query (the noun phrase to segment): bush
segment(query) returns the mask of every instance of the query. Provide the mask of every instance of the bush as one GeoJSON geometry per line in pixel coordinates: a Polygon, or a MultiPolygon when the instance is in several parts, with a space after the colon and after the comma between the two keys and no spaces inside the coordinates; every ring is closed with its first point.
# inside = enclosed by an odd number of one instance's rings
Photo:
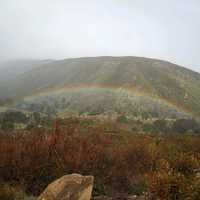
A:
{"type": "Polygon", "coordinates": [[[185,133],[189,131],[198,132],[196,133],[200,132],[200,126],[195,120],[191,119],[179,119],[175,121],[173,125],[173,130],[176,132],[181,133],[185,133]]]}
{"type": "Polygon", "coordinates": [[[14,125],[12,122],[4,122],[3,124],[2,122],[1,129],[6,130],[13,130],[15,126],[14,125]]]}
{"type": "Polygon", "coordinates": [[[188,185],[187,186],[187,181],[183,175],[179,174],[175,174],[171,171],[165,172],[167,171],[161,171],[157,172],[154,172],[149,178],[149,179],[148,185],[149,199],[155,200],[153,199],[161,199],[166,200],[164,199],[174,200],[185,199],[188,185]]]}
{"type": "Polygon", "coordinates": [[[0,199],[3,200],[35,200],[35,198],[34,197],[30,197],[26,196],[20,187],[16,187],[15,185],[15,187],[9,184],[1,183],[0,186],[0,199]]]}
{"type": "MultiPolygon", "coordinates": [[[[198,185],[200,181],[196,179],[196,175],[197,171],[200,167],[200,136],[166,135],[152,135],[126,134],[126,132],[121,132],[113,134],[109,134],[103,125],[99,127],[94,123],[82,123],[76,120],[63,120],[61,126],[57,122],[53,130],[42,128],[34,128],[29,131],[10,132],[7,135],[5,131],[0,130],[0,177],[3,182],[10,182],[17,181],[24,186],[25,192],[36,196],[40,194],[50,182],[64,175],[72,173],[80,173],[84,175],[90,174],[95,176],[94,195],[110,195],[118,193],[133,194],[141,194],[146,191],[155,199],[179,199],[189,197],[193,194],[193,199],[198,199],[199,190],[198,185]]],[[[5,191],[0,193],[5,195],[5,191]]],[[[7,199],[2,197],[1,199],[7,199]]]]}
{"type": "Polygon", "coordinates": [[[164,133],[169,132],[169,128],[166,120],[162,119],[158,119],[160,120],[156,120],[154,123],[154,127],[155,125],[156,130],[162,133],[164,133]]]}
{"type": "Polygon", "coordinates": [[[120,123],[128,123],[128,120],[126,116],[122,115],[118,117],[116,121],[120,123]]]}

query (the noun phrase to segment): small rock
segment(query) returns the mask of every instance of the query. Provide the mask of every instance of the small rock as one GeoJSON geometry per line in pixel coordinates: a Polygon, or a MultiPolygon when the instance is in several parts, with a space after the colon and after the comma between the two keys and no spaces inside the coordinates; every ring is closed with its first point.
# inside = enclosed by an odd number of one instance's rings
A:
{"type": "Polygon", "coordinates": [[[92,176],[84,176],[77,174],[70,174],[72,175],[68,175],[64,176],[50,184],[39,197],[38,200],[90,200],[93,186],[94,177],[92,176]]]}

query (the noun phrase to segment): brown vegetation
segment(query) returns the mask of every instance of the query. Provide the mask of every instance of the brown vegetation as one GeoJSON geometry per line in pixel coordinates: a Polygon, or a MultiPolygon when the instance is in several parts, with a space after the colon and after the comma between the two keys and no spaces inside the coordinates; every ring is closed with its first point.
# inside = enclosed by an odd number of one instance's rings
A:
{"type": "Polygon", "coordinates": [[[10,183],[21,185],[25,189],[27,193],[37,195],[53,180],[65,174],[73,173],[90,174],[95,176],[95,182],[94,195],[138,194],[139,195],[145,193],[149,199],[198,199],[200,193],[199,186],[200,180],[198,176],[198,171],[200,168],[200,137],[196,136],[184,136],[178,135],[174,136],[140,135],[135,134],[131,135],[121,133],[116,135],[112,134],[104,133],[104,129],[94,128],[86,128],[87,132],[80,131],[76,121],[67,121],[64,126],[60,126],[56,123],[54,130],[41,128],[33,129],[29,132],[25,133],[0,133],[0,181],[10,183]]]}

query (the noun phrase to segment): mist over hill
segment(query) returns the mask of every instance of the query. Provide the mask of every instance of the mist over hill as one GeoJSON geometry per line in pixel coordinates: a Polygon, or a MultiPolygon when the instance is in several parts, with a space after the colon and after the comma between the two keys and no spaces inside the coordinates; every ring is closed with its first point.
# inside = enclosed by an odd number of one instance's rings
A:
{"type": "Polygon", "coordinates": [[[80,58],[68,59],[57,61],[40,62],[39,65],[25,64],[31,68],[27,68],[21,73],[16,70],[16,75],[11,77],[1,85],[0,98],[8,98],[15,99],[18,103],[17,105],[23,106],[30,109],[30,106],[26,106],[22,102],[22,98],[30,96],[34,96],[33,100],[25,101],[30,105],[34,103],[46,105],[54,105],[53,100],[66,102],[55,111],[75,111],[79,113],[92,112],[96,113],[114,112],[118,109],[120,113],[130,114],[129,111],[133,112],[136,109],[143,110],[147,113],[154,109],[159,110],[159,113],[170,113],[170,116],[176,116],[180,112],[181,116],[189,113],[198,117],[200,116],[200,74],[174,64],[164,61],[153,59],[138,57],[92,57],[90,58],[80,58]],[[65,92],[62,92],[56,93],[60,90],[65,92]]]}
{"type": "Polygon", "coordinates": [[[20,75],[31,70],[40,66],[46,64],[50,62],[52,62],[52,60],[35,60],[27,59],[25,60],[16,60],[4,61],[0,62],[0,80],[1,82],[5,81],[5,82],[9,81],[13,79],[19,75],[20,75]]]}

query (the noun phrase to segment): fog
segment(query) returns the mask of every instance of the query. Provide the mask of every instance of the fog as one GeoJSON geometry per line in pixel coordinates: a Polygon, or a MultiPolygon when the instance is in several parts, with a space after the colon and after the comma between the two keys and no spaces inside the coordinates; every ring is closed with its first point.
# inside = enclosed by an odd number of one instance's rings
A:
{"type": "Polygon", "coordinates": [[[40,0],[0,0],[0,60],[19,59],[60,59],[74,57],[97,56],[139,56],[156,58],[170,61],[184,66],[200,72],[200,0],[194,0],[119,0],[40,0]]]}

